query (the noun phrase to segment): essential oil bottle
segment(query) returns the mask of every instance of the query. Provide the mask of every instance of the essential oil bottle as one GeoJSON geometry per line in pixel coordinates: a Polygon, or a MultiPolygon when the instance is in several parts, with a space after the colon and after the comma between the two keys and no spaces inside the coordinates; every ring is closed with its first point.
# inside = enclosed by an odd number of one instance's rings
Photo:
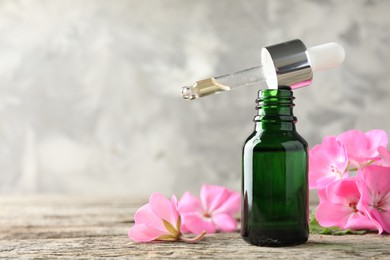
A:
{"type": "Polygon", "coordinates": [[[308,160],[307,143],[296,131],[295,124],[297,120],[293,114],[294,100],[293,93],[289,87],[281,87],[274,90],[260,90],[257,102],[258,114],[255,118],[255,130],[246,141],[243,148],[242,205],[241,226],[241,236],[249,243],[260,246],[287,246],[305,243],[308,239],[308,160]]]}
{"type": "Polygon", "coordinates": [[[254,118],[255,129],[245,142],[243,149],[242,172],[242,199],[241,232],[243,239],[252,244],[260,246],[287,246],[305,243],[308,239],[308,143],[297,133],[295,125],[297,120],[293,113],[294,102],[293,89],[310,85],[314,71],[305,45],[299,39],[288,42],[262,48],[262,56],[263,62],[272,64],[276,75],[277,88],[265,89],[259,91],[257,102],[258,115],[254,118]]]}

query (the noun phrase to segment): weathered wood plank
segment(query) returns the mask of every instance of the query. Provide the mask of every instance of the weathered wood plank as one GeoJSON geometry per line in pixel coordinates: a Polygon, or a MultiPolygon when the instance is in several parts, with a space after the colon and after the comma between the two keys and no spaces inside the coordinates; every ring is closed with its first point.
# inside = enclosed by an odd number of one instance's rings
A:
{"type": "Polygon", "coordinates": [[[138,200],[138,203],[133,200],[116,198],[116,199],[97,198],[93,199],[76,197],[51,197],[35,196],[31,197],[9,196],[0,196],[0,227],[5,226],[16,226],[20,227],[27,226],[68,226],[99,225],[111,225],[114,223],[131,222],[135,212],[147,200],[138,200]]]}
{"type": "Polygon", "coordinates": [[[376,235],[352,236],[339,236],[341,237],[312,235],[308,243],[296,247],[280,248],[265,248],[248,245],[240,238],[238,233],[220,234],[209,235],[202,241],[197,244],[167,243],[137,244],[129,241],[125,234],[115,236],[104,234],[94,237],[87,236],[74,238],[46,238],[11,240],[0,240],[0,257],[25,257],[29,258],[38,257],[102,257],[116,256],[143,257],[160,257],[167,256],[179,258],[253,258],[304,259],[321,258],[325,259],[342,258],[385,258],[389,259],[390,253],[388,237],[381,237],[376,235]]]}
{"type": "Polygon", "coordinates": [[[289,259],[311,259],[315,258],[326,259],[334,258],[375,259],[390,259],[390,236],[386,235],[382,236],[371,234],[360,236],[329,236],[311,235],[308,243],[299,246],[283,248],[267,248],[252,246],[244,242],[237,232],[227,234],[221,233],[209,235],[198,244],[168,243],[137,244],[127,239],[127,231],[132,225],[132,218],[135,211],[145,200],[95,198],[45,197],[12,197],[0,196],[0,257],[29,259],[34,258],[90,258],[94,257],[147,258],[204,258],[231,259],[254,258],[289,259]]]}

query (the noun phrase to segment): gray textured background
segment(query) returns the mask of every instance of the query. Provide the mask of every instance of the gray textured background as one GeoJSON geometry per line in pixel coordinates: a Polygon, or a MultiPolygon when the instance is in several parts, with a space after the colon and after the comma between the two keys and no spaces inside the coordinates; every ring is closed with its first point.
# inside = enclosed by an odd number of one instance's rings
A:
{"type": "Polygon", "coordinates": [[[196,80],[256,65],[259,61],[260,47],[300,37],[308,47],[333,40],[345,46],[347,57],[343,67],[316,74],[312,87],[296,91],[296,115],[299,119],[298,130],[312,146],[321,141],[323,136],[336,134],[351,128],[366,130],[379,127],[390,133],[388,115],[390,88],[390,1],[325,0],[287,1],[266,0],[262,1],[178,1],[70,0],[32,1],[0,0],[0,192],[47,192],[85,194],[119,194],[131,196],[145,196],[154,191],[181,194],[184,190],[197,191],[202,183],[222,184],[238,190],[240,181],[241,145],[253,129],[254,103],[257,93],[256,87],[238,90],[190,102],[183,101],[179,96],[179,88],[196,80]]]}

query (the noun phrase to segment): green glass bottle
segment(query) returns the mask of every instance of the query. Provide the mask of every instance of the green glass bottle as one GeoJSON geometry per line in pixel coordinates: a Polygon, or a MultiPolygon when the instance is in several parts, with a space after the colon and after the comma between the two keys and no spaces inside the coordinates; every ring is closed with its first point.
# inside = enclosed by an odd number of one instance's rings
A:
{"type": "Polygon", "coordinates": [[[255,118],[255,130],[246,141],[243,148],[242,208],[241,221],[241,236],[249,243],[260,246],[285,246],[301,244],[306,242],[308,237],[308,161],[307,142],[297,133],[295,128],[296,118],[293,114],[293,93],[289,87],[282,87],[274,90],[269,89],[259,91],[259,98],[256,100],[257,104],[258,114],[255,118]]]}

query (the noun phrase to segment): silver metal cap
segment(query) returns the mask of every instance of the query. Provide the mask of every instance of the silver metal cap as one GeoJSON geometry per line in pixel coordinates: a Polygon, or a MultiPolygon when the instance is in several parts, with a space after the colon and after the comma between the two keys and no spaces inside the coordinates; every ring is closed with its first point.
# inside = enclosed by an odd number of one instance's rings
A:
{"type": "Polygon", "coordinates": [[[308,56],[307,49],[301,40],[296,39],[291,41],[286,42],[270,46],[263,48],[262,53],[262,59],[268,60],[269,64],[272,60],[274,69],[276,72],[277,86],[288,86],[292,89],[303,87],[310,85],[312,81],[313,73],[308,56]]]}

